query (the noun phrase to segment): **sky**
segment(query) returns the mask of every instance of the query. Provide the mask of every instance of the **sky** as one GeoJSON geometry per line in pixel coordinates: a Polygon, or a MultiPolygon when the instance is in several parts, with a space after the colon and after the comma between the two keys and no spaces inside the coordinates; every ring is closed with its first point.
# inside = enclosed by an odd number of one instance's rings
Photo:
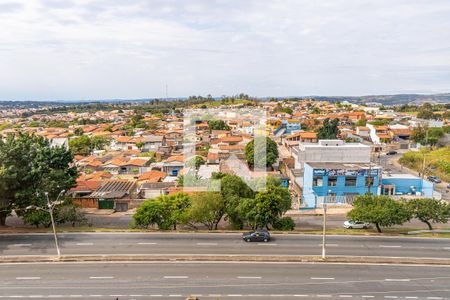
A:
{"type": "Polygon", "coordinates": [[[167,88],[169,98],[193,95],[233,95],[243,92],[253,96],[360,95],[408,93],[437,93],[450,92],[450,1],[446,0],[247,0],[60,0],[0,0],[0,100],[50,100],[127,99],[165,97],[167,88]]]}

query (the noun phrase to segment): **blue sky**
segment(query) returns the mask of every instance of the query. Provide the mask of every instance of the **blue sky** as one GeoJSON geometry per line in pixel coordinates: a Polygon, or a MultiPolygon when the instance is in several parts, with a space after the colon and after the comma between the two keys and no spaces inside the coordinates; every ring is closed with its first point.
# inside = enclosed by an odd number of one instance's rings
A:
{"type": "Polygon", "coordinates": [[[0,100],[98,99],[164,97],[166,83],[171,97],[211,94],[215,96],[235,94],[243,92],[256,96],[347,95],[450,92],[450,0],[354,0],[279,0],[201,0],[172,1],[118,0],[22,0],[1,0],[0,8],[0,100]]]}

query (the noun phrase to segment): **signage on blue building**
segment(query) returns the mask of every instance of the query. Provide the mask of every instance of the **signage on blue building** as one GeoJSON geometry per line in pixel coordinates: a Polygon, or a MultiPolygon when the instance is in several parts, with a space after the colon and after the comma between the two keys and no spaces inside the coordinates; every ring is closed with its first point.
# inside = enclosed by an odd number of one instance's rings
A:
{"type": "Polygon", "coordinates": [[[361,169],[357,170],[335,169],[314,169],[313,172],[313,176],[378,176],[379,174],[379,169],[361,169]]]}

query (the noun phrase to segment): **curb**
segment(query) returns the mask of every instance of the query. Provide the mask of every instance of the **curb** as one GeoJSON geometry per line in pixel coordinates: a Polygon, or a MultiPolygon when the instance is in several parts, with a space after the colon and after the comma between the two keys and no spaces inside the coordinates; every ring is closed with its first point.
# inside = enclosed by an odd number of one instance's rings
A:
{"type": "Polygon", "coordinates": [[[422,258],[400,257],[355,256],[330,256],[324,259],[318,256],[299,256],[289,255],[283,256],[247,255],[65,255],[58,258],[57,256],[0,256],[0,264],[5,263],[23,263],[62,262],[122,262],[126,261],[159,262],[286,262],[321,263],[375,264],[398,264],[421,265],[450,265],[450,259],[442,258],[422,258]]]}

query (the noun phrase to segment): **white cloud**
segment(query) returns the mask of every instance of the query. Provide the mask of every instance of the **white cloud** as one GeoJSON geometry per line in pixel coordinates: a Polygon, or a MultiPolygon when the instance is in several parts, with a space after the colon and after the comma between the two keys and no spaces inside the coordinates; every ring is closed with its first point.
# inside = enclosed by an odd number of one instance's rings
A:
{"type": "Polygon", "coordinates": [[[78,1],[34,0],[10,1],[0,6],[0,99],[78,99],[160,97],[164,95],[164,85],[168,83],[170,96],[187,96],[193,94],[234,94],[243,91],[256,96],[277,95],[346,95],[388,93],[418,90],[441,92],[450,90],[450,1],[332,0],[328,1],[298,0],[262,1],[158,0],[150,1],[138,0],[122,1],[118,0],[78,1]]]}

